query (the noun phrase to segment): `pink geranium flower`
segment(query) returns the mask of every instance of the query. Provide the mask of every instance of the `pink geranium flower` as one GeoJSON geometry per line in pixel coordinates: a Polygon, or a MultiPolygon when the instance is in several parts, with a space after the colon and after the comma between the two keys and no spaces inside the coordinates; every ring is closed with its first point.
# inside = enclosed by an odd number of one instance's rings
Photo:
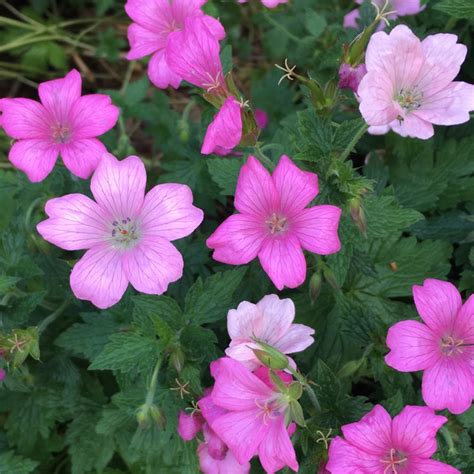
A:
{"type": "MultiPolygon", "coordinates": [[[[261,3],[265,6],[269,8],[275,8],[279,5],[288,3],[288,0],[261,0],[261,3]]],[[[238,0],[239,3],[246,3],[249,1],[247,0],[238,0]]]]}
{"type": "Polygon", "coordinates": [[[169,37],[168,44],[165,53],[166,61],[174,72],[183,79],[190,83],[211,93],[218,95],[226,95],[227,87],[225,83],[222,66],[220,58],[220,45],[218,39],[210,31],[207,24],[200,17],[194,17],[186,19],[184,30],[175,32],[169,37]]]}
{"type": "Polygon", "coordinates": [[[304,350],[314,342],[313,335],[315,330],[302,324],[292,324],[295,316],[295,306],[291,299],[281,299],[276,295],[267,295],[255,305],[246,301],[239,304],[238,309],[228,311],[227,323],[228,333],[232,340],[226,351],[226,355],[241,362],[251,370],[258,368],[261,364],[252,350],[260,348],[253,340],[258,339],[270,345],[285,354],[300,352],[304,350]]]}
{"type": "Polygon", "coordinates": [[[474,394],[474,294],[463,304],[458,290],[450,283],[432,279],[427,279],[422,286],[414,286],[413,291],[416,307],[424,323],[416,321],[401,321],[390,328],[387,337],[387,344],[391,351],[385,358],[386,363],[397,370],[407,372],[423,370],[422,391],[424,402],[432,408],[438,410],[446,409],[458,415],[470,408],[474,394]]]}
{"type": "Polygon", "coordinates": [[[201,151],[202,154],[207,155],[213,153],[223,156],[228,155],[240,142],[242,138],[242,122],[241,105],[233,96],[229,96],[226,100],[208,128],[205,136],[201,151]]]}
{"type": "Polygon", "coordinates": [[[367,123],[371,126],[368,132],[385,133],[390,129],[401,135],[425,139],[432,137],[434,133],[433,125],[452,125],[466,122],[470,119],[469,112],[474,110],[474,86],[468,83],[454,81],[466,56],[467,48],[461,44],[457,44],[457,36],[452,34],[440,34],[432,35],[421,41],[406,26],[400,25],[393,29],[389,35],[383,32],[376,33],[371,37],[366,54],[366,66],[368,72],[362,80],[357,92],[360,98],[360,110],[367,123]]]}
{"type": "Polygon", "coordinates": [[[50,174],[60,153],[66,167],[76,176],[86,179],[93,173],[106,149],[103,144],[96,138],[113,128],[118,119],[119,109],[112,104],[109,96],[98,94],[81,96],[81,76],[76,70],[72,70],[63,78],[40,83],[38,90],[41,103],[30,99],[22,98],[5,98],[0,100],[0,109],[3,113],[1,119],[1,124],[7,134],[18,141],[10,148],[9,159],[13,165],[24,172],[32,182],[42,181],[50,174]]]}
{"type": "Polygon", "coordinates": [[[339,70],[339,78],[338,87],[342,89],[351,89],[356,94],[361,81],[367,72],[365,64],[360,64],[354,67],[349,64],[343,63],[339,70]]]}
{"type": "Polygon", "coordinates": [[[255,109],[254,114],[255,120],[257,125],[260,130],[264,130],[268,126],[269,122],[269,118],[267,113],[264,110],[260,109],[255,109]]]}
{"type": "Polygon", "coordinates": [[[224,442],[228,446],[239,463],[244,464],[249,461],[254,455],[258,455],[261,463],[266,472],[272,474],[286,466],[297,472],[298,464],[293,446],[290,439],[290,433],[294,431],[294,425],[286,426],[286,417],[288,409],[288,399],[286,395],[277,391],[270,381],[267,368],[262,368],[254,374],[239,362],[226,357],[214,362],[211,367],[211,372],[216,381],[210,397],[211,406],[215,406],[223,411],[210,418],[206,404],[208,399],[201,400],[200,407],[204,416],[213,430],[224,442]]]}
{"type": "Polygon", "coordinates": [[[6,376],[6,371],[4,369],[0,369],[0,381],[4,380],[6,376]]]}
{"type": "MultiPolygon", "coordinates": [[[[398,17],[417,14],[424,10],[426,6],[421,4],[421,0],[391,0],[386,9],[387,12],[394,12],[386,17],[390,20],[394,20],[398,17]]],[[[344,17],[344,27],[349,28],[359,28],[358,21],[360,17],[360,13],[359,9],[353,10],[344,17]]],[[[373,0],[372,3],[376,4],[379,9],[382,9],[386,0],[373,0]]],[[[382,21],[379,27],[379,31],[387,25],[382,21]]],[[[356,3],[362,4],[364,0],[356,0],[356,3]]]]}
{"type": "Polygon", "coordinates": [[[277,288],[281,290],[284,286],[295,288],[304,282],[306,275],[306,264],[303,249],[322,255],[338,252],[341,245],[337,234],[341,209],[331,205],[322,205],[306,208],[318,193],[318,180],[316,174],[302,171],[286,156],[282,156],[272,176],[255,157],[251,156],[242,168],[238,180],[234,203],[236,208],[240,213],[228,217],[207,240],[207,247],[214,249],[213,258],[220,262],[236,265],[246,264],[258,256],[263,268],[277,288]]]}
{"type": "Polygon", "coordinates": [[[151,81],[159,88],[166,88],[170,86],[178,88],[183,78],[171,69],[168,64],[165,53],[168,46],[168,39],[172,33],[183,29],[187,18],[200,18],[206,26],[208,31],[218,40],[225,38],[225,32],[219,21],[203,13],[201,8],[208,0],[128,0],[125,6],[127,14],[134,22],[129,26],[128,37],[131,49],[127,56],[128,60],[133,60],[152,55],[148,68],[148,74],[151,81]]]}
{"type": "Polygon", "coordinates": [[[382,406],[377,405],[358,422],[346,425],[342,427],[344,438],[337,437],[331,442],[327,470],[333,474],[393,474],[400,473],[433,474],[461,474],[458,470],[441,462],[430,459],[437,449],[436,438],[437,431],[448,420],[443,416],[437,416],[429,407],[406,406],[399,415],[395,416],[393,420],[382,406]]]}
{"type": "Polygon", "coordinates": [[[146,172],[142,161],[134,155],[120,162],[111,155],[106,154],[91,179],[91,190],[96,202],[81,194],[72,194],[49,200],[46,205],[45,210],[49,218],[37,225],[38,232],[48,241],[66,250],[89,249],[72,270],[70,281],[73,292],[77,298],[90,301],[100,308],[107,308],[118,302],[130,283],[136,290],[149,294],[161,294],[165,292],[169,284],[181,278],[183,270],[182,256],[170,242],[191,234],[203,220],[203,212],[192,205],[193,196],[189,187],[179,184],[163,184],[153,187],[145,196],[146,172]]]}
{"type": "Polygon", "coordinates": [[[191,441],[201,430],[204,436],[204,441],[199,443],[197,451],[199,459],[201,471],[206,474],[248,474],[250,470],[250,464],[247,462],[242,465],[238,463],[233,454],[225,444],[210,427],[208,422],[226,412],[213,404],[208,394],[198,402],[200,408],[204,410],[206,414],[206,419],[198,412],[190,415],[180,412],[178,423],[178,432],[185,441],[191,441]]]}

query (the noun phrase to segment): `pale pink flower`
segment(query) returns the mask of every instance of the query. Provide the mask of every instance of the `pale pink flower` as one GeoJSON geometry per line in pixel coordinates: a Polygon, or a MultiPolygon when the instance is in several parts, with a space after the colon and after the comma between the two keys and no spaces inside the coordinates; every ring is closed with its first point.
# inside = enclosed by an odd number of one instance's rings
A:
{"type": "Polygon", "coordinates": [[[266,368],[262,368],[254,374],[238,361],[225,357],[211,364],[211,372],[216,381],[210,397],[211,404],[224,411],[220,414],[209,417],[205,398],[200,405],[203,415],[213,430],[224,442],[230,449],[237,460],[241,464],[248,462],[255,454],[259,456],[261,464],[267,473],[272,474],[286,466],[297,472],[298,464],[293,446],[290,439],[290,433],[294,432],[294,423],[287,427],[285,420],[288,409],[288,399],[286,395],[278,392],[271,382],[266,368]]]}
{"type": "Polygon", "coordinates": [[[318,193],[318,180],[316,174],[302,171],[286,156],[282,156],[272,176],[255,157],[250,156],[247,162],[241,169],[236,190],[234,204],[239,213],[228,217],[207,240],[207,247],[214,249],[213,258],[220,262],[236,265],[246,264],[258,256],[263,268],[277,288],[281,290],[284,286],[295,288],[304,282],[306,275],[306,262],[303,249],[322,255],[332,254],[339,251],[341,245],[337,233],[341,209],[331,205],[322,205],[306,208],[318,193]]]}
{"type": "Polygon", "coordinates": [[[250,470],[250,464],[247,462],[242,465],[238,463],[233,454],[225,444],[210,427],[208,422],[225,413],[225,410],[218,407],[213,404],[209,395],[210,390],[206,390],[207,394],[198,403],[199,407],[206,413],[206,421],[199,412],[190,415],[180,412],[178,424],[178,432],[184,441],[190,441],[196,436],[198,432],[202,431],[204,437],[204,441],[199,443],[197,451],[199,459],[201,471],[207,474],[248,474],[250,470]]]}
{"type": "Polygon", "coordinates": [[[251,370],[258,368],[261,364],[255,355],[252,349],[258,349],[259,345],[253,341],[257,339],[270,345],[285,354],[300,352],[304,350],[314,342],[313,335],[315,330],[302,324],[292,324],[295,317],[295,307],[292,299],[281,299],[276,295],[267,295],[256,304],[245,301],[239,304],[238,308],[230,310],[227,317],[227,326],[229,335],[232,340],[226,351],[226,355],[241,362],[251,370]]]}
{"type": "MultiPolygon", "coordinates": [[[[261,0],[261,3],[265,6],[269,8],[275,8],[279,5],[288,3],[288,0],[261,0]]],[[[249,1],[247,0],[238,0],[239,3],[246,3],[249,1]]]]}
{"type": "MultiPolygon", "coordinates": [[[[421,0],[391,0],[387,6],[385,11],[394,13],[392,13],[386,17],[390,20],[394,20],[399,17],[410,15],[415,15],[424,10],[426,6],[421,4],[421,0]]],[[[343,26],[347,28],[359,28],[358,21],[360,17],[360,13],[359,9],[354,9],[344,17],[343,26]]],[[[379,9],[382,9],[386,0],[373,0],[379,9]]],[[[381,21],[378,30],[382,30],[386,26],[385,22],[381,21]]],[[[356,0],[356,3],[362,4],[364,0],[356,0]]]]}
{"type": "Polygon", "coordinates": [[[342,432],[345,438],[337,437],[331,442],[329,453],[329,459],[326,469],[333,474],[394,474],[398,473],[429,474],[461,474],[458,470],[441,462],[430,459],[437,449],[436,434],[440,427],[447,422],[447,417],[435,415],[433,410],[427,407],[407,406],[392,420],[390,416],[382,406],[377,405],[358,422],[342,426],[342,432]]]}
{"type": "Polygon", "coordinates": [[[453,81],[458,74],[467,52],[466,46],[457,43],[457,36],[452,34],[440,34],[432,35],[421,41],[405,25],[399,25],[393,29],[389,35],[383,32],[376,33],[371,37],[366,54],[366,66],[368,72],[362,80],[357,92],[360,98],[360,110],[367,123],[371,126],[368,132],[383,133],[390,128],[400,135],[428,139],[434,135],[433,125],[452,125],[466,122],[470,119],[469,112],[474,110],[474,86],[464,82],[453,81]]]}
{"type": "Polygon", "coordinates": [[[242,138],[242,122],[241,105],[233,96],[229,96],[226,100],[208,128],[205,136],[201,151],[202,154],[207,155],[213,153],[223,156],[228,155],[240,142],[242,138]]]}
{"type": "Polygon", "coordinates": [[[49,200],[44,208],[49,218],[36,226],[39,233],[48,241],[66,250],[88,249],[84,256],[76,263],[72,271],[70,281],[73,292],[77,298],[90,301],[100,308],[110,307],[120,300],[129,283],[138,291],[149,294],[161,294],[165,292],[169,284],[181,278],[183,270],[183,257],[170,242],[187,236],[193,232],[203,220],[203,212],[192,205],[193,196],[189,187],[181,184],[163,184],[153,187],[145,196],[146,172],[142,161],[134,155],[120,162],[108,153],[102,159],[91,181],[91,189],[95,201],[81,194],[72,194],[49,200]]]}
{"type": "Polygon", "coordinates": [[[268,126],[269,120],[268,114],[263,110],[261,109],[255,109],[254,114],[255,120],[257,125],[260,130],[264,130],[268,126]]]}
{"type": "Polygon", "coordinates": [[[338,87],[342,89],[351,89],[356,94],[361,81],[367,72],[365,64],[360,64],[354,68],[350,64],[343,63],[339,70],[339,78],[338,87]]]}
{"type": "Polygon", "coordinates": [[[112,104],[109,95],[95,94],[81,96],[81,76],[76,70],[72,70],[63,78],[40,83],[38,90],[41,103],[27,98],[5,98],[0,100],[1,124],[7,135],[17,140],[10,150],[9,159],[13,165],[24,172],[32,182],[39,182],[46,178],[52,170],[60,154],[66,167],[76,176],[86,179],[93,173],[106,149],[103,144],[96,138],[113,128],[118,119],[119,109],[112,104]]]}
{"type": "Polygon", "coordinates": [[[451,283],[432,279],[424,280],[423,286],[414,286],[413,291],[416,307],[424,323],[416,321],[400,321],[389,329],[387,337],[387,344],[391,351],[385,358],[387,364],[399,371],[408,372],[423,370],[422,393],[425,403],[432,408],[438,410],[446,409],[458,415],[470,408],[474,394],[474,294],[463,305],[459,292],[451,283]]]}
{"type": "Polygon", "coordinates": [[[196,17],[192,17],[185,20],[185,27],[182,31],[174,32],[169,38],[165,54],[166,61],[174,72],[183,79],[196,86],[216,95],[226,95],[227,88],[220,58],[220,45],[218,39],[209,30],[207,25],[202,18],[196,17]]]}
{"type": "Polygon", "coordinates": [[[218,40],[225,38],[225,32],[219,21],[203,13],[201,8],[208,0],[128,0],[125,6],[127,14],[134,22],[128,27],[128,37],[131,49],[127,56],[128,60],[135,60],[152,54],[148,67],[148,76],[155,86],[163,89],[169,87],[178,88],[183,78],[171,69],[168,64],[165,53],[170,35],[174,32],[181,31],[187,18],[200,18],[212,35],[218,40]]]}

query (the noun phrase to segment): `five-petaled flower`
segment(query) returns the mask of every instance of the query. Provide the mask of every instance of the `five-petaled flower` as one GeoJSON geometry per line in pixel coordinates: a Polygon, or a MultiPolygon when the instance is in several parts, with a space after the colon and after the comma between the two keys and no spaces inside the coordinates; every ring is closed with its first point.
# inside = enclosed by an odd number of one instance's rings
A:
{"type": "MultiPolygon", "coordinates": [[[[297,472],[298,464],[290,436],[295,431],[295,425],[291,422],[287,427],[288,397],[278,391],[269,378],[269,369],[262,367],[253,373],[238,361],[225,357],[211,363],[211,373],[216,381],[210,395],[200,400],[199,404],[202,414],[212,429],[229,448],[240,464],[246,464],[254,455],[258,455],[261,463],[266,472],[272,474],[286,466],[297,472]],[[221,411],[216,414],[216,408],[221,411]]],[[[281,372],[280,377],[285,384],[291,382],[292,377],[281,372]]]]}
{"type": "Polygon", "coordinates": [[[39,233],[48,241],[66,250],[89,249],[75,265],[70,278],[72,290],[77,298],[90,301],[100,308],[108,308],[119,301],[130,282],[136,290],[149,294],[161,294],[165,292],[169,284],[181,278],[183,271],[183,261],[181,253],[169,242],[187,236],[199,226],[203,219],[203,212],[192,204],[193,197],[189,186],[178,184],[161,184],[154,187],[145,195],[146,173],[143,162],[135,155],[120,161],[106,153],[92,178],[91,190],[96,202],[81,194],[72,194],[49,200],[45,209],[49,219],[39,223],[37,227],[39,233]]]}
{"type": "Polygon", "coordinates": [[[41,103],[30,99],[22,98],[5,98],[0,100],[0,109],[3,113],[1,119],[2,126],[7,134],[18,141],[10,148],[9,159],[13,165],[26,173],[31,182],[39,182],[46,178],[52,170],[60,153],[66,167],[76,176],[86,179],[93,173],[106,149],[103,144],[96,138],[113,128],[118,119],[119,109],[112,104],[109,95],[95,94],[81,96],[81,76],[76,70],[72,70],[63,78],[40,83],[38,90],[41,103]]]}
{"type": "Polygon", "coordinates": [[[322,205],[306,208],[318,193],[318,179],[316,174],[302,171],[286,156],[282,156],[272,176],[255,157],[251,156],[242,168],[238,180],[234,203],[236,208],[240,213],[228,217],[207,240],[207,247],[214,249],[213,258],[218,261],[235,265],[246,264],[258,256],[263,268],[275,285],[280,291],[284,287],[295,288],[304,282],[306,275],[306,262],[303,249],[322,255],[326,255],[338,252],[341,246],[338,236],[338,227],[342,209],[332,205],[322,205]]]}
{"type": "Polygon", "coordinates": [[[376,33],[371,37],[366,53],[366,61],[367,73],[363,78],[357,91],[360,101],[360,110],[366,122],[370,125],[369,132],[375,134],[387,133],[391,129],[400,135],[424,139],[432,137],[434,133],[433,125],[452,125],[467,122],[470,118],[469,112],[474,110],[474,85],[463,82],[454,81],[467,54],[467,47],[457,43],[457,36],[452,34],[438,34],[429,36],[421,42],[405,25],[399,25],[392,30],[389,35],[383,32],[376,33]]]}
{"type": "Polygon", "coordinates": [[[424,323],[416,321],[400,321],[390,328],[387,337],[387,344],[391,351],[385,358],[386,363],[397,370],[407,372],[423,370],[422,389],[423,399],[428,406],[437,410],[447,409],[453,413],[458,414],[470,408],[474,395],[474,294],[463,305],[459,291],[450,283],[428,278],[422,286],[413,286],[413,294],[417,309],[424,323]]]}
{"type": "MultiPolygon", "coordinates": [[[[173,33],[183,30],[186,20],[190,18],[200,18],[199,25],[204,25],[212,37],[219,40],[225,37],[225,31],[219,21],[210,16],[204,14],[201,9],[207,0],[128,0],[125,6],[126,13],[134,22],[128,27],[128,37],[131,49],[127,56],[129,60],[138,59],[152,54],[148,67],[148,76],[155,86],[163,89],[169,87],[178,88],[184,77],[170,67],[165,53],[168,47],[168,40],[173,33]]],[[[190,23],[186,28],[192,28],[198,23],[190,23]]]]}
{"type": "Polygon", "coordinates": [[[241,362],[252,370],[258,368],[261,364],[255,355],[252,349],[258,349],[259,345],[254,341],[258,340],[270,345],[284,354],[299,352],[303,351],[313,343],[314,329],[301,324],[292,324],[295,317],[295,307],[292,299],[281,299],[276,295],[267,295],[256,304],[245,301],[239,304],[238,309],[233,309],[228,312],[227,323],[228,331],[232,340],[226,351],[226,355],[241,362]]]}
{"type": "Polygon", "coordinates": [[[329,451],[329,460],[326,467],[331,474],[400,474],[404,473],[431,474],[461,474],[458,470],[446,464],[430,459],[437,449],[436,434],[440,427],[448,421],[446,417],[436,415],[430,407],[407,406],[392,420],[387,411],[381,405],[377,405],[358,422],[342,426],[344,438],[336,437],[331,443],[329,451]]]}

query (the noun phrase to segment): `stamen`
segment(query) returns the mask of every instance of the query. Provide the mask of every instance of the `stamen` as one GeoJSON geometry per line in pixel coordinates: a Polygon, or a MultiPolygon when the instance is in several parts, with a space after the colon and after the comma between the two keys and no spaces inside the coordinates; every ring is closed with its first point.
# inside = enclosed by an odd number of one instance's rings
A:
{"type": "Polygon", "coordinates": [[[71,134],[69,126],[63,124],[57,123],[51,127],[52,131],[52,137],[55,143],[62,144],[66,143],[70,140],[71,136],[71,134]]]}
{"type": "Polygon", "coordinates": [[[120,220],[120,222],[116,220],[112,222],[111,238],[113,245],[123,249],[127,249],[135,245],[139,237],[137,228],[136,224],[132,221],[130,217],[125,218],[120,220]]]}
{"type": "Polygon", "coordinates": [[[274,410],[270,405],[268,400],[264,402],[263,403],[258,400],[254,400],[257,407],[261,409],[262,410],[257,413],[256,418],[263,416],[263,421],[264,425],[267,425],[269,420],[272,420],[277,418],[278,417],[278,413],[276,413],[276,415],[274,410]]]}
{"type": "Polygon", "coordinates": [[[276,67],[286,73],[280,78],[280,79],[278,83],[279,86],[284,79],[288,79],[289,81],[293,81],[295,76],[294,69],[295,71],[296,65],[291,68],[289,67],[288,63],[288,59],[286,58],[285,60],[284,67],[277,64],[275,64],[276,67]]]}
{"type": "Polygon", "coordinates": [[[441,339],[441,347],[443,354],[447,355],[448,357],[452,356],[456,354],[462,354],[463,352],[462,347],[466,347],[463,340],[456,339],[452,336],[448,336],[441,339]]]}
{"type": "Polygon", "coordinates": [[[398,451],[391,447],[388,459],[381,459],[380,461],[384,464],[388,464],[384,470],[384,474],[398,474],[397,466],[402,467],[401,464],[405,463],[409,459],[406,457],[400,457],[402,456],[398,451]]]}
{"type": "Polygon", "coordinates": [[[222,85],[221,82],[221,78],[222,74],[219,70],[215,80],[209,72],[205,72],[209,78],[211,82],[209,83],[204,83],[203,85],[206,89],[206,90],[209,94],[211,91],[219,89],[222,85]]]}
{"type": "Polygon", "coordinates": [[[287,218],[276,214],[277,213],[272,213],[272,215],[265,222],[265,223],[269,229],[271,234],[273,235],[277,233],[280,233],[286,230],[287,226],[287,218]]]}
{"type": "Polygon", "coordinates": [[[395,96],[395,100],[404,110],[407,113],[411,112],[420,108],[422,104],[423,98],[423,93],[415,88],[408,90],[402,88],[395,96]]]}

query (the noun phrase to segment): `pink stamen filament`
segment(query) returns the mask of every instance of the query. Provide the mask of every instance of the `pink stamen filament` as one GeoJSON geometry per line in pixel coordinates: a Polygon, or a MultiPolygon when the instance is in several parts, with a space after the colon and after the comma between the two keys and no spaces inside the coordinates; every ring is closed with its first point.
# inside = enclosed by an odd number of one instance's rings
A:
{"type": "Polygon", "coordinates": [[[287,224],[287,218],[280,216],[275,213],[273,213],[270,218],[268,218],[265,222],[269,229],[271,234],[280,233],[286,230],[287,224]]]}
{"type": "Polygon", "coordinates": [[[466,347],[473,346],[468,344],[464,344],[464,341],[456,339],[452,336],[448,336],[443,338],[441,342],[441,347],[446,355],[450,356],[456,353],[460,354],[463,352],[461,347],[466,347]]]}
{"type": "Polygon", "coordinates": [[[211,82],[209,83],[204,83],[203,86],[207,89],[205,90],[209,93],[214,90],[216,90],[220,88],[222,84],[220,79],[221,75],[221,71],[218,71],[216,78],[214,79],[209,72],[205,72],[209,78],[211,82]]]}
{"type": "Polygon", "coordinates": [[[269,401],[262,402],[258,400],[255,400],[255,405],[262,410],[257,413],[256,418],[257,418],[261,416],[263,417],[263,421],[264,425],[267,425],[269,420],[277,419],[278,415],[275,415],[273,408],[269,405],[269,401]]]}
{"type": "Polygon", "coordinates": [[[398,459],[399,454],[397,452],[394,448],[390,448],[390,458],[388,459],[383,459],[380,461],[384,464],[388,464],[384,470],[384,474],[390,474],[390,472],[393,474],[398,474],[397,465],[398,465],[402,464],[408,460],[406,457],[405,457],[398,459]]]}

